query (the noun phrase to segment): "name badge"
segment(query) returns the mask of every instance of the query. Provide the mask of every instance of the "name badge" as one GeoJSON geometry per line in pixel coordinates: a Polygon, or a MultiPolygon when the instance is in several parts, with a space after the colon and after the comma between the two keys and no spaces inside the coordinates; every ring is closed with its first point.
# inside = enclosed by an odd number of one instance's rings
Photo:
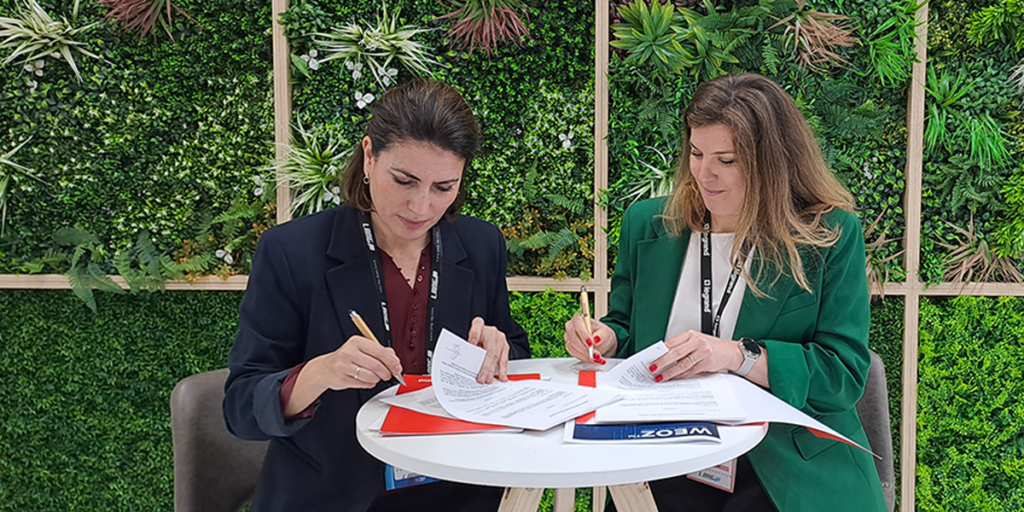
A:
{"type": "Polygon", "coordinates": [[[698,471],[686,475],[689,479],[712,486],[730,493],[734,491],[736,463],[736,458],[725,463],[698,471]]]}
{"type": "Polygon", "coordinates": [[[440,480],[396,467],[392,465],[388,464],[385,469],[385,476],[386,490],[390,491],[435,482],[440,480]]]}

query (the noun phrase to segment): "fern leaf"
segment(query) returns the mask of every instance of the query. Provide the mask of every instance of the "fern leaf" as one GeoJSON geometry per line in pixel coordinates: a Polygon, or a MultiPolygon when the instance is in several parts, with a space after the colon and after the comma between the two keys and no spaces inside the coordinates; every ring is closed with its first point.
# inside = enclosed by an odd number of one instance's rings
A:
{"type": "Polygon", "coordinates": [[[550,259],[554,259],[562,250],[579,242],[580,237],[567,227],[563,227],[550,242],[548,257],[550,259]]]}
{"type": "Polygon", "coordinates": [[[95,287],[100,290],[116,293],[124,293],[124,290],[103,271],[97,263],[90,262],[87,268],[88,272],[88,280],[90,281],[90,285],[95,287]]]}
{"type": "Polygon", "coordinates": [[[558,194],[545,194],[544,197],[553,203],[566,209],[572,213],[581,216],[586,214],[586,203],[581,199],[570,199],[558,194]]]}
{"type": "Polygon", "coordinates": [[[85,285],[82,281],[83,269],[80,267],[73,267],[65,274],[68,278],[70,287],[76,296],[77,296],[96,314],[97,308],[94,295],[91,287],[85,285]]]}
{"type": "Polygon", "coordinates": [[[80,228],[66,227],[58,230],[54,236],[55,242],[60,245],[73,246],[88,245],[99,245],[100,243],[96,236],[80,228]]]}

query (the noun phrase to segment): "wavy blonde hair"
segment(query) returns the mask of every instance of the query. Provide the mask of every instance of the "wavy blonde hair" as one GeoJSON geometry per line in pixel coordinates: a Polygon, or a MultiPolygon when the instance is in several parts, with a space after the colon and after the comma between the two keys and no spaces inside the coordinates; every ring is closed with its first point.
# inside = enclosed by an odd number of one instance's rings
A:
{"type": "MultiPolygon", "coordinates": [[[[685,113],[685,132],[674,189],[662,216],[668,228],[677,236],[687,229],[702,233],[706,208],[689,166],[691,128],[723,125],[729,128],[746,187],[744,201],[731,256],[733,261],[739,261],[753,250],[759,254],[755,276],[762,277],[767,265],[778,269],[775,281],[788,273],[802,289],[810,291],[799,246],[826,247],[833,245],[842,233],[823,224],[821,216],[835,208],[854,212],[854,199],[827,166],[809,126],[790,96],[774,82],[758,74],[740,74],[721,77],[702,84],[695,93],[685,113]]],[[[746,270],[743,275],[755,296],[765,296],[746,270]]]]}

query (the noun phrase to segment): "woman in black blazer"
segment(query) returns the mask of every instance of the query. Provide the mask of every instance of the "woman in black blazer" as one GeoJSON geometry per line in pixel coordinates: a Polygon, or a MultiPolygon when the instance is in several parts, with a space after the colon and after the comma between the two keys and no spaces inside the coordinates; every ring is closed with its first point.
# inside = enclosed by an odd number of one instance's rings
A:
{"type": "Polygon", "coordinates": [[[385,466],[364,451],[355,438],[355,415],[362,404],[387,386],[394,373],[428,373],[431,351],[442,326],[488,350],[478,381],[506,380],[507,359],[530,357],[524,330],[511,318],[506,283],[507,258],[503,235],[493,225],[457,214],[466,194],[462,180],[478,146],[478,128],[471,109],[454,89],[439,82],[416,79],[383,95],[342,181],[344,204],[337,208],[295,220],[266,231],[260,239],[240,313],[239,331],[229,359],[224,412],[228,427],[238,438],[271,441],[253,502],[252,511],[497,510],[502,489],[441,482],[392,491],[385,491],[385,466]],[[361,336],[348,314],[356,310],[386,347],[361,336]]]}

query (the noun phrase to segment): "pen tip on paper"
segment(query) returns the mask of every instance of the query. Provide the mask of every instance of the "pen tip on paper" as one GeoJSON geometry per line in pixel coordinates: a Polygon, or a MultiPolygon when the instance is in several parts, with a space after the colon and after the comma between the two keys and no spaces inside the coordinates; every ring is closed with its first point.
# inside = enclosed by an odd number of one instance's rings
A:
{"type": "Polygon", "coordinates": [[[585,285],[581,286],[581,293],[587,293],[587,291],[585,285]]]}

